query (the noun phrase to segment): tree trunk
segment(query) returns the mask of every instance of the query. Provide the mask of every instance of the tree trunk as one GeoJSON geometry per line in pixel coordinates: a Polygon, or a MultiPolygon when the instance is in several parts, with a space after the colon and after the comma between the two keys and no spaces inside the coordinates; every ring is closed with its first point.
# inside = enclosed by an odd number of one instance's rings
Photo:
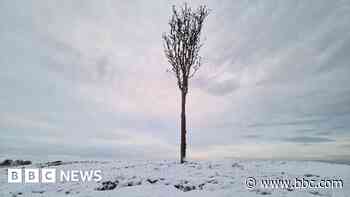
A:
{"type": "Polygon", "coordinates": [[[184,163],[186,156],[186,113],[185,115],[186,111],[186,94],[187,93],[183,92],[181,94],[181,143],[180,158],[180,162],[183,163],[184,163]]]}

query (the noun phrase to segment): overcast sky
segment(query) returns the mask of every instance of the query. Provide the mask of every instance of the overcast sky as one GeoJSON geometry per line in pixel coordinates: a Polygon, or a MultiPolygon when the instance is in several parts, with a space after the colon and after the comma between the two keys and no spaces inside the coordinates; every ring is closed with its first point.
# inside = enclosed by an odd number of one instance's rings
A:
{"type": "MultiPolygon", "coordinates": [[[[174,76],[166,71],[169,65],[163,53],[161,35],[168,30],[167,23],[171,13],[171,4],[181,5],[181,1],[77,1],[5,1],[0,1],[0,156],[12,156],[47,158],[57,156],[103,157],[116,159],[133,158],[177,159],[179,155],[180,94],[174,76]]],[[[191,1],[189,5],[207,4],[212,10],[203,29],[202,38],[205,44],[201,52],[204,59],[202,67],[190,84],[188,99],[188,156],[194,159],[209,159],[231,157],[248,158],[350,160],[350,4],[349,0],[271,1],[214,1],[191,1]]]]}

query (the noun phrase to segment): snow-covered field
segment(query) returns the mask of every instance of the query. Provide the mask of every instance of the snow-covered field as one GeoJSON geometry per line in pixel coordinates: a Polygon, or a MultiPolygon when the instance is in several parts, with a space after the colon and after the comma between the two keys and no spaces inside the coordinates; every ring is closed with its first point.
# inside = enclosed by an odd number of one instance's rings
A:
{"type": "MultiPolygon", "coordinates": [[[[50,197],[63,196],[96,197],[104,196],[139,197],[145,196],[152,197],[193,196],[208,196],[212,197],[219,196],[236,197],[253,196],[329,196],[350,197],[350,165],[335,164],[319,162],[303,161],[251,161],[223,160],[221,161],[193,161],[182,165],[174,161],[136,161],[132,162],[120,161],[81,161],[56,163],[57,165],[48,167],[58,170],[101,170],[103,179],[98,182],[69,182],[43,183],[7,183],[7,167],[0,167],[0,196],[3,197],[9,196],[13,197],[28,196],[46,196],[50,197]],[[261,179],[290,179],[294,182],[294,178],[309,180],[313,179],[317,180],[328,179],[343,179],[343,188],[323,189],[306,189],[294,188],[282,189],[262,188],[261,179]],[[248,189],[246,183],[248,176],[256,179],[256,187],[248,189]]],[[[42,164],[35,163],[24,168],[33,168],[46,167],[42,164]]]]}

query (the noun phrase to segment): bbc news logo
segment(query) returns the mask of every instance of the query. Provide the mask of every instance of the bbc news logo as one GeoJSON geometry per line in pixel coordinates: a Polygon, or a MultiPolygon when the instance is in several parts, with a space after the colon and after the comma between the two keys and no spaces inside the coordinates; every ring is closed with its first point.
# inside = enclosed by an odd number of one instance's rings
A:
{"type": "Polygon", "coordinates": [[[53,168],[30,169],[8,169],[8,183],[45,183],[68,182],[87,182],[94,181],[96,182],[102,180],[102,170],[57,170],[53,168]]]}

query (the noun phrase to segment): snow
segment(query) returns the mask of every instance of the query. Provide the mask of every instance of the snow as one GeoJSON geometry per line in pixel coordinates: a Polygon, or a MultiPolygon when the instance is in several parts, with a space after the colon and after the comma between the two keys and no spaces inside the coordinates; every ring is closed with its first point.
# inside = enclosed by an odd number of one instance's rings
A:
{"type": "MultiPolygon", "coordinates": [[[[320,196],[332,197],[330,196],[345,197],[350,195],[350,189],[348,181],[350,179],[350,165],[308,161],[254,161],[223,160],[219,161],[195,161],[182,164],[172,161],[84,161],[64,162],[55,166],[48,167],[58,170],[102,170],[102,180],[98,182],[93,181],[87,182],[69,182],[43,183],[7,183],[7,167],[0,167],[0,196],[20,197],[21,196],[54,196],[100,197],[117,196],[148,197],[197,196],[210,197],[217,196],[238,196],[243,197],[248,196],[311,196],[315,197],[320,196]],[[280,189],[262,188],[259,183],[259,180],[265,178],[277,178],[287,179],[304,178],[313,178],[318,179],[327,178],[342,179],[344,184],[343,188],[323,189],[280,189]],[[246,182],[247,177],[254,177],[257,181],[257,186],[253,189],[247,189],[246,182]],[[115,186],[110,190],[98,191],[104,185],[115,186]]],[[[28,166],[23,166],[23,168],[36,168],[45,167],[44,163],[35,163],[28,166]]]]}

